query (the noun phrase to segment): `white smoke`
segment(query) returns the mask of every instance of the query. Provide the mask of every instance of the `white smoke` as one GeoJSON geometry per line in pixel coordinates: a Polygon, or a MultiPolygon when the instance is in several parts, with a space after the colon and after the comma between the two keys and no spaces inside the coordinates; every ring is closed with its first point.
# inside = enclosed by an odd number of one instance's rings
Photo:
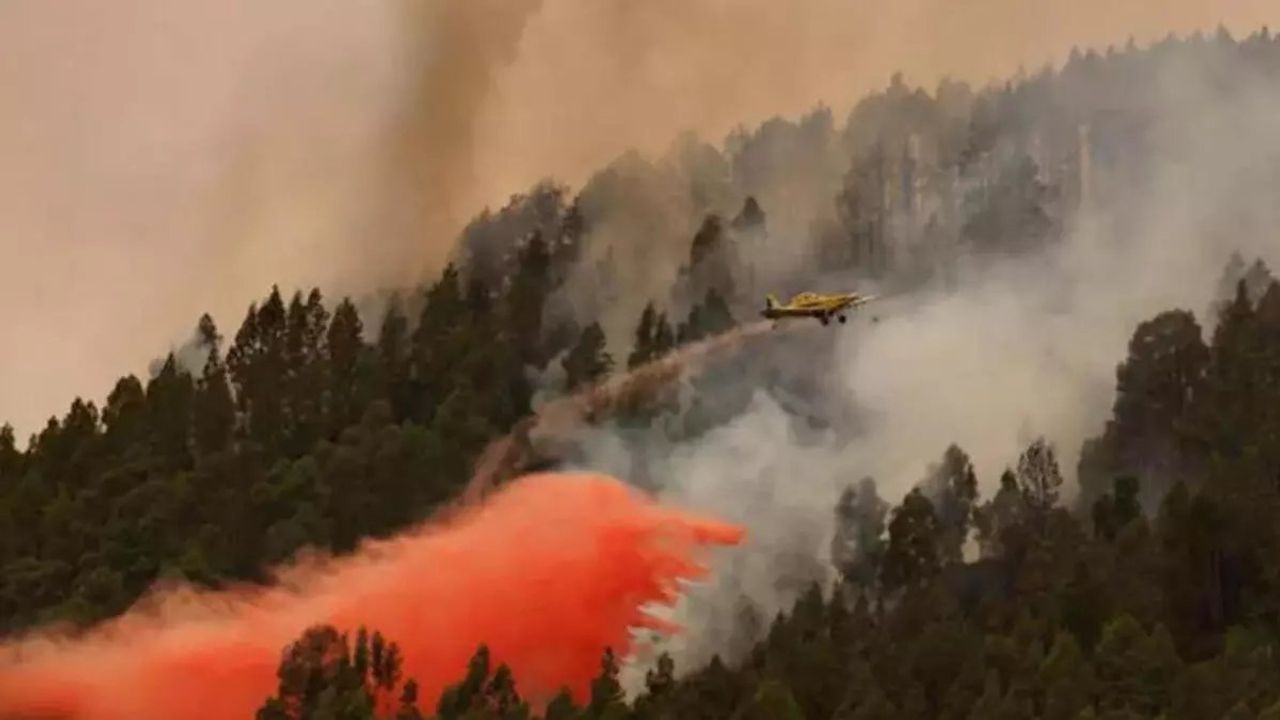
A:
{"type": "MultiPolygon", "coordinates": [[[[1151,125],[1146,153],[1128,155],[1124,177],[1143,181],[1125,186],[1111,170],[1097,169],[1096,186],[1105,189],[1068,221],[1068,232],[1057,247],[1034,258],[965,264],[955,291],[930,290],[887,300],[876,311],[882,320],[813,330],[838,334],[832,368],[816,365],[825,393],[858,405],[858,429],[800,439],[790,416],[763,395],[731,423],[690,444],[648,451],[662,497],[745,524],[748,543],[715,559],[713,582],[693,589],[672,618],[690,627],[687,634],[670,640],[678,671],[698,666],[712,653],[729,651],[738,593],[748,593],[766,619],[789,607],[803,587],[779,585],[779,578],[805,573],[797,558],[825,563],[839,491],[865,475],[875,477],[883,498],[896,505],[952,442],[972,456],[983,497],[992,497],[1000,474],[1036,436],[1044,435],[1055,447],[1068,484],[1062,495],[1070,501],[1081,442],[1099,433],[1112,408],[1116,371],[1137,323],[1176,307],[1194,311],[1207,335],[1214,321],[1207,314],[1222,269],[1233,250],[1275,265],[1278,258],[1276,182],[1280,175],[1280,94],[1263,80],[1234,75],[1228,92],[1214,85],[1211,69],[1167,63],[1147,109],[1151,125]]],[[[590,459],[623,473],[616,446],[590,459]]],[[[797,350],[786,363],[809,364],[813,357],[797,350]]]]}

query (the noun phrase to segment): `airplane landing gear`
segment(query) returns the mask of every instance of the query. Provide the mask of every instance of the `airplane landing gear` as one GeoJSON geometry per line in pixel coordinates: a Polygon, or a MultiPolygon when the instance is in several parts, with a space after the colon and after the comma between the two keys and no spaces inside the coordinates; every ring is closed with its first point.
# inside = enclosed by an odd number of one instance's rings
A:
{"type": "Polygon", "coordinates": [[[821,324],[825,326],[829,324],[829,318],[826,314],[818,316],[821,324]]]}
{"type": "Polygon", "coordinates": [[[847,321],[847,317],[843,315],[839,315],[839,322],[844,325],[847,321]]]}

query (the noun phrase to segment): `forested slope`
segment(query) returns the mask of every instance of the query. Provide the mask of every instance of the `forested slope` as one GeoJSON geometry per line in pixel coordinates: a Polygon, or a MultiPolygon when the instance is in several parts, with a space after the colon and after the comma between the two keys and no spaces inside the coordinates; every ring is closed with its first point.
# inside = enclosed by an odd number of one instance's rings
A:
{"type": "MultiPolygon", "coordinates": [[[[1239,42],[1227,37],[1170,40],[1148,49],[1075,56],[1066,67],[979,92],[951,82],[931,94],[894,83],[856,107],[841,131],[822,110],[796,125],[779,119],[730,138],[723,151],[702,144],[655,165],[631,156],[599,174],[574,197],[548,183],[475,220],[462,236],[455,263],[425,287],[390,298],[380,318],[362,318],[350,301],[272,289],[226,338],[207,315],[196,323],[200,367],[187,367],[171,354],[151,378],[123,377],[100,404],[79,399],[22,447],[10,429],[0,432],[0,624],[11,633],[53,621],[90,623],[122,612],[158,580],[173,577],[211,586],[256,579],[306,545],[346,553],[362,538],[387,536],[427,515],[460,491],[480,450],[529,412],[536,395],[564,393],[743,320],[764,286],[787,286],[833,272],[903,290],[955,281],[958,260],[1027,255],[1062,241],[1086,197],[1135,179],[1153,82],[1183,64],[1195,65],[1229,92],[1233,84],[1280,73],[1280,43],[1264,31],[1239,42]],[[797,216],[785,192],[798,174],[808,179],[810,214],[797,216]],[[638,234],[604,232],[650,213],[655,246],[638,234]],[[779,227],[803,228],[794,253],[778,252],[779,227]],[[650,266],[628,261],[648,252],[675,260],[650,266]],[[675,212],[655,187],[684,197],[675,212]]],[[[603,648],[602,673],[585,708],[562,696],[545,717],[742,718],[1280,718],[1280,671],[1272,652],[1280,628],[1280,530],[1280,291],[1262,262],[1228,267],[1216,315],[1174,307],[1135,327],[1128,358],[1119,358],[1113,414],[1083,450],[1071,504],[1060,498],[1073,469],[1060,467],[1051,437],[1036,441],[993,483],[980,483],[963,449],[953,446],[906,497],[878,498],[875,483],[853,484],[838,506],[833,556],[843,579],[834,594],[816,588],[765,629],[748,657],[675,672],[667,657],[651,673],[645,695],[622,701],[615,658],[603,648]]],[[[282,662],[280,696],[266,703],[260,717],[368,717],[375,687],[397,687],[392,638],[358,639],[355,628],[320,628],[301,639],[282,662]]],[[[514,679],[480,650],[471,670],[437,708],[415,708],[412,684],[390,701],[404,717],[527,717],[514,679]]],[[[627,421],[645,427],[664,415],[681,417],[689,435],[730,419],[742,403],[710,401],[732,389],[709,387],[705,404],[632,408],[627,421]]]]}

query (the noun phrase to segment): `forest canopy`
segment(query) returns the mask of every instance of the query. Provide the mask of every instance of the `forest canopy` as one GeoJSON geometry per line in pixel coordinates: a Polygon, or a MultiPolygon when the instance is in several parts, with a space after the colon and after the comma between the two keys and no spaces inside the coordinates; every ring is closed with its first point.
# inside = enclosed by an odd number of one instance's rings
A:
{"type": "MultiPolygon", "coordinates": [[[[1085,195],[1127,180],[1124,145],[1143,146],[1143,109],[1153,104],[1151,82],[1178,62],[1208,69],[1227,94],[1241,73],[1274,78],[1280,71],[1280,43],[1265,30],[1238,41],[1222,34],[1072,55],[1066,66],[979,91],[947,81],[934,94],[908,87],[900,76],[854,108],[842,130],[821,110],[796,124],[776,119],[715,146],[687,147],[679,174],[684,217],[654,219],[676,248],[668,275],[629,261],[655,250],[633,235],[602,241],[618,218],[665,212],[658,188],[676,171],[630,157],[601,172],[578,193],[547,182],[476,218],[462,234],[454,261],[427,285],[389,296],[379,316],[363,316],[350,299],[274,287],[251,305],[231,335],[206,314],[195,322],[198,368],[170,353],[148,378],[122,376],[99,405],[79,397],[21,447],[11,427],[0,427],[0,629],[13,634],[53,621],[85,626],[121,614],[158,581],[177,579],[208,587],[267,581],[270,569],[308,546],[343,555],[364,539],[392,537],[459,495],[483,449],[530,413],[537,399],[567,394],[745,322],[763,284],[838,272],[911,290],[951,281],[958,258],[1022,257],[1064,242],[1085,195]],[[779,261],[770,224],[790,222],[781,186],[789,158],[815,175],[802,260],[779,261]],[[832,147],[844,166],[835,174],[825,164],[832,147]]],[[[315,718],[526,718],[975,718],[1280,718],[1280,523],[1280,287],[1263,260],[1236,255],[1226,268],[1206,268],[1207,282],[1219,281],[1218,305],[1207,313],[1172,307],[1137,324],[1116,370],[1112,409],[1069,468],[1053,437],[1037,437],[1003,467],[977,468],[959,445],[921,450],[922,479],[900,497],[883,497],[874,478],[842,478],[829,554],[839,582],[813,586],[789,609],[743,632],[748,650],[687,669],[660,655],[634,698],[623,694],[617,648],[601,648],[600,673],[586,698],[563,692],[543,708],[521,697],[520,680],[481,643],[456,684],[429,708],[402,672],[397,641],[365,628],[312,627],[282,654],[276,694],[262,700],[260,720],[315,718]]],[[[695,382],[622,408],[619,424],[689,442],[745,411],[744,387],[695,382]]],[[[768,353],[742,360],[745,378],[775,390],[768,353]]]]}

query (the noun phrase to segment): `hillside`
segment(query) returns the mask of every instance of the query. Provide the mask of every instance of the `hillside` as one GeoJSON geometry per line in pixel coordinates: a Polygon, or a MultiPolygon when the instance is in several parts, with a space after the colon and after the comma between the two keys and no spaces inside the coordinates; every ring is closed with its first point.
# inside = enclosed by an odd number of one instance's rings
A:
{"type": "MultiPolygon", "coordinates": [[[[483,450],[542,404],[755,320],[763,294],[852,285],[888,295],[879,324],[791,335],[646,392],[576,436],[536,439],[543,465],[595,467],[743,524],[761,548],[740,566],[723,566],[685,619],[690,640],[646,667],[638,694],[623,698],[625,648],[602,648],[602,670],[588,697],[559,696],[540,718],[1280,718],[1280,669],[1271,649],[1280,638],[1280,530],[1280,284],[1271,277],[1280,140],[1268,110],[1280,107],[1280,42],[1265,30],[1239,41],[1222,34],[1074,55],[1068,64],[981,90],[948,81],[930,93],[896,77],[837,126],[828,110],[735,133],[719,146],[686,136],[663,158],[622,157],[575,192],[549,181],[472,220],[441,276],[389,298],[381,316],[363,318],[351,301],[271,288],[228,337],[205,315],[189,352],[169,356],[150,378],[122,377],[100,404],[78,398],[26,444],[0,430],[0,628],[13,636],[56,622],[82,627],[122,614],[158,582],[215,588],[259,582],[305,547],[345,555],[366,539],[391,537],[429,517],[463,491],[483,450]],[[1122,338],[1128,354],[1107,356],[1106,412],[1096,417],[1063,399],[1094,387],[1075,376],[1122,338]],[[1014,344],[983,348],[979,375],[951,375],[987,337],[938,332],[961,311],[968,327],[1004,323],[1014,344]],[[921,393],[895,399],[847,379],[884,357],[872,379],[895,373],[921,393]],[[1023,385],[1018,358],[1069,345],[1060,376],[1039,360],[1023,385]],[[1077,413],[1092,423],[1085,437],[1054,435],[1077,413]],[[959,439],[981,431],[983,465],[959,439]],[[993,456],[1029,432],[1015,453],[993,456]]],[[[279,689],[259,718],[371,717],[375,694],[403,717],[530,718],[521,683],[483,648],[438,703],[419,703],[386,639],[349,628],[315,628],[281,659],[279,689]]]]}

